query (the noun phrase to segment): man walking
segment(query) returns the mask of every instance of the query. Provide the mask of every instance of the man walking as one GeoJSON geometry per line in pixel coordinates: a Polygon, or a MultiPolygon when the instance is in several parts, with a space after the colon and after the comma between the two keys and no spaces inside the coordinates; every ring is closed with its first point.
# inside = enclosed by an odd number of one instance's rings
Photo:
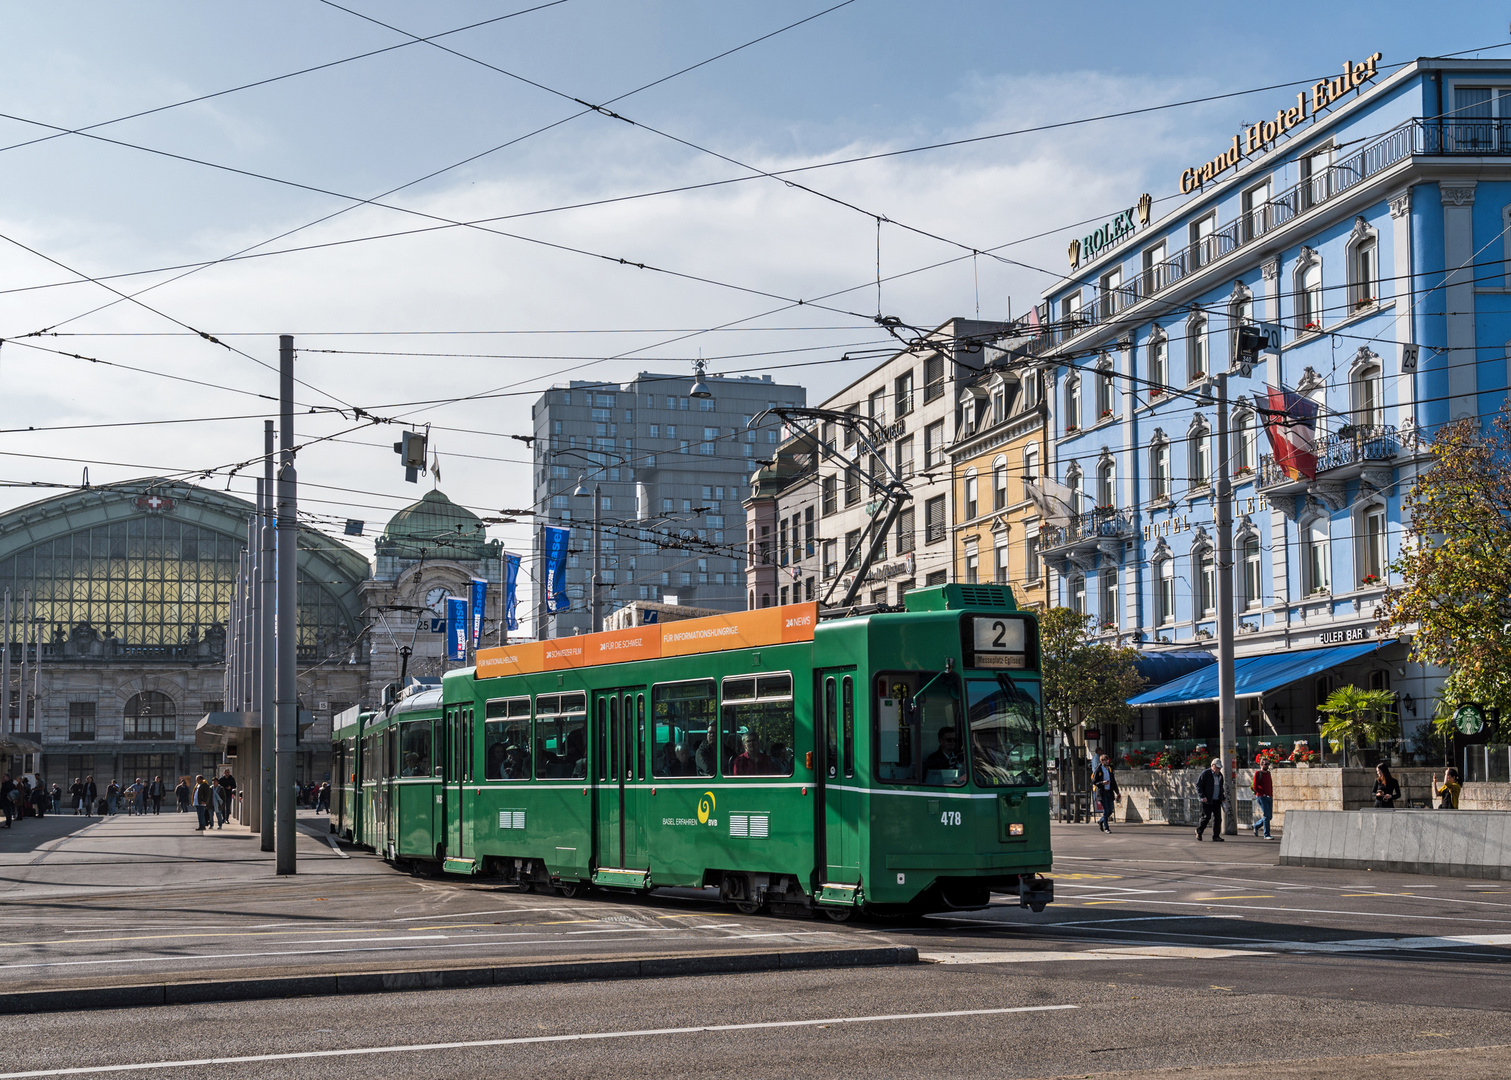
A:
{"type": "Polygon", "coordinates": [[[210,824],[214,797],[212,788],[202,775],[196,775],[192,792],[192,799],[198,822],[196,831],[206,831],[210,824]]]}
{"type": "Polygon", "coordinates": [[[85,816],[92,818],[97,808],[98,790],[96,783],[92,775],[87,775],[83,783],[84,791],[84,798],[85,816]]]}
{"type": "Polygon", "coordinates": [[[154,815],[160,815],[162,802],[166,790],[160,775],[154,777],[149,788],[149,795],[154,815]]]}
{"type": "Polygon", "coordinates": [[[1119,791],[1117,781],[1111,764],[1110,755],[1104,752],[1100,755],[1099,762],[1093,773],[1093,782],[1100,806],[1101,814],[1098,824],[1102,831],[1110,833],[1110,823],[1114,808],[1114,801],[1119,791]]]}
{"type": "Polygon", "coordinates": [[[1197,840],[1202,840],[1204,831],[1210,820],[1213,831],[1212,841],[1222,842],[1222,807],[1226,799],[1225,783],[1222,758],[1213,758],[1210,769],[1203,771],[1197,782],[1197,789],[1202,809],[1202,817],[1196,829],[1197,840]]]}
{"type": "Polygon", "coordinates": [[[228,768],[217,781],[218,790],[217,811],[217,828],[223,828],[231,813],[232,800],[236,789],[236,785],[232,774],[228,768]]]}
{"type": "Polygon", "coordinates": [[[1271,821],[1273,809],[1273,778],[1269,772],[1270,764],[1267,759],[1261,762],[1260,767],[1254,774],[1252,787],[1260,817],[1253,825],[1256,839],[1262,830],[1264,839],[1271,839],[1271,821]]]}

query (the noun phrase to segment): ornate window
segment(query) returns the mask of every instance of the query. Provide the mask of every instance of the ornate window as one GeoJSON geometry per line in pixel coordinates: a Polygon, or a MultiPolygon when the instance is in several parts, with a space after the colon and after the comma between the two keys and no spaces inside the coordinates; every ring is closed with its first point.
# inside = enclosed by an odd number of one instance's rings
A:
{"type": "Polygon", "coordinates": [[[1023,477],[1026,482],[1031,482],[1038,479],[1039,449],[1037,445],[1032,443],[1025,447],[1023,454],[1023,477]]]}
{"type": "Polygon", "coordinates": [[[1168,442],[1161,431],[1157,429],[1150,447],[1150,467],[1149,471],[1151,495],[1153,499],[1169,499],[1171,492],[1170,455],[1168,442]]]}
{"type": "Polygon", "coordinates": [[[1227,306],[1228,322],[1228,359],[1230,364],[1237,358],[1238,328],[1253,321],[1253,303],[1251,290],[1240,281],[1235,281],[1227,306]]]}
{"type": "Polygon", "coordinates": [[[1384,584],[1388,569],[1388,560],[1386,508],[1383,502],[1376,501],[1364,505],[1355,515],[1355,532],[1357,539],[1357,563],[1359,570],[1359,587],[1369,587],[1384,584]]]}
{"type": "Polygon", "coordinates": [[[1245,608],[1254,608],[1262,605],[1264,593],[1262,578],[1261,549],[1258,534],[1253,533],[1240,538],[1243,575],[1243,599],[1245,608]]]}
{"type": "Polygon", "coordinates": [[[1149,397],[1153,400],[1163,395],[1170,382],[1169,375],[1168,340],[1162,332],[1157,331],[1151,338],[1149,348],[1149,397]]]}
{"type": "Polygon", "coordinates": [[[1072,513],[1079,514],[1083,512],[1084,495],[1083,488],[1083,475],[1079,464],[1073,464],[1066,470],[1065,484],[1071,491],[1072,513]]]}
{"type": "Polygon", "coordinates": [[[1367,347],[1361,347],[1355,357],[1349,375],[1352,421],[1355,425],[1366,428],[1380,428],[1384,422],[1382,368],[1378,356],[1369,351],[1367,347]]]}
{"type": "Polygon", "coordinates": [[[177,737],[175,705],[170,697],[157,691],[142,691],[128,700],[123,713],[123,738],[129,740],[173,740],[177,737]]]}
{"type": "Polygon", "coordinates": [[[1068,581],[1068,605],[1076,614],[1086,614],[1086,587],[1084,574],[1074,573],[1068,581]]]}
{"type": "Polygon", "coordinates": [[[979,494],[978,472],[974,467],[966,471],[964,482],[965,520],[972,520],[978,516],[979,506],[978,498],[979,494]]]}
{"type": "Polygon", "coordinates": [[[1167,549],[1156,554],[1155,571],[1156,593],[1156,615],[1158,623],[1163,624],[1173,623],[1176,616],[1174,562],[1167,549]]]}
{"type": "Polygon", "coordinates": [[[1115,395],[1112,366],[1110,360],[1103,358],[1098,364],[1096,372],[1096,404],[1098,421],[1109,419],[1113,416],[1115,409],[1115,395]]]}
{"type": "Polygon", "coordinates": [[[1331,589],[1330,522],[1326,515],[1318,515],[1301,524],[1302,542],[1301,563],[1303,594],[1325,593],[1331,589]]]}
{"type": "Polygon", "coordinates": [[[1189,476],[1187,485],[1192,489],[1205,488],[1211,483],[1210,450],[1210,433],[1204,421],[1199,415],[1195,420],[1188,434],[1188,445],[1187,449],[1189,476]]]}
{"type": "Polygon", "coordinates": [[[1356,219],[1346,245],[1346,252],[1348,275],[1348,300],[1350,312],[1361,311],[1379,302],[1380,284],[1380,274],[1378,240],[1378,233],[1361,216],[1356,219]]]}
{"type": "Polygon", "coordinates": [[[1098,571],[1099,601],[1099,611],[1098,616],[1103,630],[1115,630],[1118,625],[1117,598],[1117,570],[1108,564],[1098,571]]]}
{"type": "Polygon", "coordinates": [[[1187,325],[1187,382],[1196,382],[1205,378],[1208,372],[1208,322],[1205,315],[1199,312],[1192,316],[1187,325]]]}
{"type": "Polygon", "coordinates": [[[1296,310],[1295,315],[1295,328],[1298,336],[1321,331],[1324,317],[1322,271],[1321,259],[1313,249],[1303,246],[1293,278],[1296,310]]]}
{"type": "Polygon", "coordinates": [[[1002,510],[1007,505],[1007,463],[1005,455],[999,455],[992,463],[993,497],[993,510],[1002,510]]]}
{"type": "Polygon", "coordinates": [[[1108,508],[1116,506],[1116,469],[1115,462],[1111,455],[1106,453],[1098,464],[1097,475],[1097,491],[1096,498],[1098,508],[1108,508]]]}
{"type": "Polygon", "coordinates": [[[1079,373],[1072,371],[1066,379],[1064,391],[1065,416],[1064,423],[1064,432],[1070,433],[1079,429],[1081,418],[1081,382],[1079,373]]]}
{"type": "Polygon", "coordinates": [[[1198,615],[1209,615],[1215,611],[1217,593],[1214,551],[1209,547],[1202,547],[1193,551],[1193,559],[1196,583],[1196,607],[1198,615]]]}
{"type": "Polygon", "coordinates": [[[1244,478],[1252,475],[1257,465],[1257,426],[1255,413],[1247,408],[1242,408],[1234,411],[1231,418],[1232,432],[1232,442],[1231,455],[1233,474],[1235,478],[1244,478]]]}

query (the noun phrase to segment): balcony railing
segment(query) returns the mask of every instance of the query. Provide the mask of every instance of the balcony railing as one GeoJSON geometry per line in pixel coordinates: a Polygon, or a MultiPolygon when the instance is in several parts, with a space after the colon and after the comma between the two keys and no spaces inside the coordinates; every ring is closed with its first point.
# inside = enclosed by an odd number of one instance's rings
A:
{"type": "Polygon", "coordinates": [[[1142,268],[1129,282],[1111,290],[1096,289],[1080,310],[1049,326],[1026,347],[1029,355],[1045,355],[1089,327],[1115,318],[1122,310],[1165,289],[1193,273],[1258,240],[1314,208],[1332,200],[1401,161],[1412,156],[1511,156],[1511,120],[1413,118],[1370,144],[1241,214],[1227,225],[1189,244],[1167,260],[1142,268]]]}
{"type": "MultiPolygon", "coordinates": [[[[1317,477],[1338,469],[1374,461],[1389,461],[1400,453],[1400,441],[1396,427],[1391,425],[1372,426],[1353,426],[1342,428],[1336,433],[1325,435],[1317,441],[1317,477]]],[[[1271,455],[1265,455],[1260,458],[1259,485],[1261,489],[1297,482],[1280,469],[1271,455]]]]}
{"type": "Polygon", "coordinates": [[[1040,532],[1040,549],[1044,551],[1111,538],[1120,538],[1130,535],[1132,528],[1131,518],[1128,512],[1114,508],[1101,508],[1076,516],[1065,526],[1048,526],[1040,532]]]}

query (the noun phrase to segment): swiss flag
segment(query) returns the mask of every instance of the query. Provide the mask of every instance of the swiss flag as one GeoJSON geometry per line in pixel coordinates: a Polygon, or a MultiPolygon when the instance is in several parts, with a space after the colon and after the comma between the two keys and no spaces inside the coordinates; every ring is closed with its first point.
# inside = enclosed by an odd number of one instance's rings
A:
{"type": "Polygon", "coordinates": [[[1318,405],[1310,399],[1294,391],[1267,385],[1268,406],[1259,403],[1265,419],[1265,426],[1277,466],[1293,480],[1311,480],[1316,478],[1317,466],[1316,443],[1316,424],[1318,405]]]}

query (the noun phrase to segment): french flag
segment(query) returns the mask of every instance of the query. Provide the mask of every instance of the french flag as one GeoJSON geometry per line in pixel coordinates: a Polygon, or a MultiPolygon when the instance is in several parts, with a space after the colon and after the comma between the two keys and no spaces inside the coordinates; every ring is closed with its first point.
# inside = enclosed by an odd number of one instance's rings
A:
{"type": "Polygon", "coordinates": [[[1317,402],[1292,390],[1267,385],[1268,405],[1256,402],[1265,418],[1265,427],[1277,466],[1292,480],[1314,480],[1317,472],[1316,438],[1317,402]]]}

